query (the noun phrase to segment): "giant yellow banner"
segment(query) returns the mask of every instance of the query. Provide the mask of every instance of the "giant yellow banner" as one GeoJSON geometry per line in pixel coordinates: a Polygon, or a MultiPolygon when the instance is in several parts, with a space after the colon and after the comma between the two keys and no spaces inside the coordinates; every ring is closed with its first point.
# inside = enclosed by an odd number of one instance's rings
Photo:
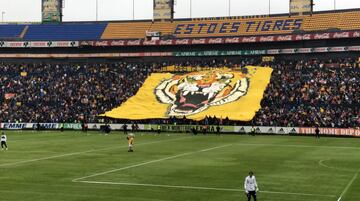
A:
{"type": "Polygon", "coordinates": [[[136,95],[132,97],[119,107],[105,113],[103,116],[120,119],[128,119],[135,120],[146,119],[169,118],[170,116],[185,117],[189,119],[199,120],[203,119],[207,116],[215,116],[219,118],[228,118],[232,120],[250,121],[254,117],[256,112],[261,108],[260,104],[265,90],[270,81],[272,70],[271,68],[249,66],[239,71],[228,69],[220,69],[187,73],[183,74],[159,73],[153,73],[145,82],[136,95]]]}

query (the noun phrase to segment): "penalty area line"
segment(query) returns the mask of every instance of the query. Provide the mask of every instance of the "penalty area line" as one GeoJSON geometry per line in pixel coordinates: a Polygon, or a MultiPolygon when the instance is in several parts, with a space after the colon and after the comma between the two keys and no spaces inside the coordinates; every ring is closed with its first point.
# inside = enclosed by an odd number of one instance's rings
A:
{"type": "Polygon", "coordinates": [[[323,159],[318,161],[319,166],[325,167],[326,168],[340,171],[351,172],[356,172],[356,170],[352,170],[340,168],[327,165],[323,162],[328,161],[329,161],[332,159],[323,159]]]}
{"type": "MultiPolygon", "coordinates": [[[[90,181],[78,181],[76,182],[91,184],[95,184],[116,185],[131,186],[152,187],[167,188],[182,189],[199,190],[218,191],[239,192],[244,192],[244,190],[233,188],[222,188],[208,187],[188,186],[169,185],[151,184],[134,183],[114,182],[110,182],[90,181]]],[[[259,193],[272,194],[294,195],[299,196],[305,196],[328,197],[333,198],[337,196],[333,195],[314,194],[306,193],[299,193],[289,192],[269,191],[259,191],[259,193]]]]}
{"type": "Polygon", "coordinates": [[[301,145],[283,144],[275,144],[257,143],[259,144],[251,143],[237,143],[233,145],[250,146],[263,146],[280,147],[285,147],[302,148],[319,148],[336,149],[349,149],[360,150],[360,147],[356,147],[340,146],[319,146],[305,145],[301,145]]]}
{"type": "Polygon", "coordinates": [[[346,194],[348,190],[351,186],[358,176],[360,172],[360,167],[358,170],[354,175],[345,188],[341,194],[338,200],[336,201],[341,201],[342,197],[346,194]]]}

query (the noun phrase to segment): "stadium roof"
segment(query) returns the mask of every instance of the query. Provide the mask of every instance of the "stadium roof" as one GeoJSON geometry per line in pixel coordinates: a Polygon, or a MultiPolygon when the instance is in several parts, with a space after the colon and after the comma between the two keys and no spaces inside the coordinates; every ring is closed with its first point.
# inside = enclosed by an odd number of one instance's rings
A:
{"type": "MultiPolygon", "coordinates": [[[[288,12],[289,5],[289,1],[285,0],[229,0],[230,1],[222,0],[177,0],[177,4],[175,8],[175,18],[190,18],[190,1],[192,2],[192,17],[216,17],[229,15],[229,6],[228,2],[231,2],[230,14],[236,16],[269,14],[269,1],[271,6],[271,13],[284,13],[288,12]]],[[[15,22],[40,22],[41,18],[41,0],[2,0],[0,3],[0,12],[4,12],[4,21],[15,22]]],[[[114,0],[98,0],[99,20],[103,21],[122,20],[133,20],[132,5],[132,0],[126,0],[122,1],[114,0]]],[[[64,17],[64,21],[95,21],[96,0],[65,0],[64,17]]],[[[348,0],[315,0],[315,11],[324,10],[330,10],[334,9],[334,2],[336,2],[335,7],[339,9],[360,8],[360,1],[348,0]]],[[[135,6],[135,19],[152,19],[152,0],[134,0],[135,6]]]]}

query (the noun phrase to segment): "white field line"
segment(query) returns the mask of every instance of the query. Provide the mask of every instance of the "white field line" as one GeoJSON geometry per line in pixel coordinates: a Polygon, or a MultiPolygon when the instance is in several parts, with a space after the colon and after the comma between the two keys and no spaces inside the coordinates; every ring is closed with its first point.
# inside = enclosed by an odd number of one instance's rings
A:
{"type": "Polygon", "coordinates": [[[360,172],[360,169],[359,169],[352,178],[347,185],[341,194],[338,200],[339,201],[340,201],[345,194],[346,194],[348,190],[351,186],[358,176],[360,172]]]}
{"type": "MultiPolygon", "coordinates": [[[[94,149],[85,151],[69,153],[65,154],[57,155],[46,157],[34,159],[27,160],[10,163],[0,164],[0,167],[5,167],[28,163],[40,161],[52,159],[66,157],[68,156],[79,155],[93,152],[104,151],[109,150],[122,148],[126,148],[128,146],[114,146],[116,147],[111,147],[99,149],[94,149]]],[[[180,138],[165,140],[161,140],[152,142],[142,143],[137,144],[137,146],[141,145],[145,145],[159,143],[173,141],[182,140],[180,139],[190,138],[188,137],[180,137],[180,138]]]]}
{"type": "Polygon", "coordinates": [[[323,160],[319,160],[318,164],[323,167],[336,170],[350,172],[355,172],[356,170],[355,171],[353,170],[346,169],[335,167],[330,166],[325,164],[324,162],[326,161],[330,161],[332,159],[321,159],[323,160]]]}
{"type": "Polygon", "coordinates": [[[234,143],[234,145],[249,146],[265,146],[282,147],[286,147],[303,148],[318,148],[341,149],[351,149],[360,150],[360,147],[356,147],[338,146],[321,146],[303,145],[295,145],[277,144],[263,144],[245,143],[234,143]]]}
{"type": "Polygon", "coordinates": [[[332,167],[325,164],[324,163],[325,161],[329,161],[331,159],[321,159],[323,160],[319,160],[318,164],[323,167],[325,167],[331,169],[337,169],[339,168],[332,167]]]}
{"type": "Polygon", "coordinates": [[[318,164],[323,167],[330,169],[340,170],[343,171],[347,171],[339,168],[329,166],[323,163],[326,161],[329,161],[331,159],[321,159],[323,160],[319,160],[318,164]]]}
{"type": "MultiPolygon", "coordinates": [[[[77,182],[92,184],[101,184],[114,185],[133,186],[154,187],[168,188],[183,189],[199,190],[220,191],[240,192],[244,192],[244,190],[232,188],[224,188],[204,187],[186,186],[168,185],[150,184],[132,183],[112,182],[108,182],[88,181],[79,181],[77,182]]],[[[259,193],[274,194],[292,195],[301,196],[330,197],[332,198],[336,196],[332,195],[315,194],[303,193],[283,192],[273,191],[259,191],[259,193]]]]}
{"type": "Polygon", "coordinates": [[[197,153],[202,152],[208,151],[225,147],[230,146],[231,146],[231,144],[227,144],[227,145],[218,146],[198,151],[189,152],[175,155],[159,159],[149,161],[132,165],[120,168],[94,174],[78,178],[72,180],[73,182],[77,182],[77,181],[93,177],[103,175],[110,173],[116,172],[132,168],[154,163],[172,159],[197,153]]]}

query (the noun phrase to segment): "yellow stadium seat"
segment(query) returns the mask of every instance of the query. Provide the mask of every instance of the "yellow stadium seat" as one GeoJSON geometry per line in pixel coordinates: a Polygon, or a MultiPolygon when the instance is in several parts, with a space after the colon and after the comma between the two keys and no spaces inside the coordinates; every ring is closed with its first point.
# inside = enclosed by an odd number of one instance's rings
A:
{"type": "Polygon", "coordinates": [[[360,30],[360,10],[348,10],[350,11],[336,12],[314,13],[313,15],[293,16],[284,15],[278,16],[249,16],[225,18],[205,18],[189,20],[162,21],[128,22],[119,22],[109,23],[102,36],[102,39],[134,39],[145,38],[146,34],[146,31],[157,31],[165,35],[173,34],[176,38],[212,37],[250,36],[263,35],[290,34],[298,29],[307,32],[322,31],[330,29],[349,30],[360,30]],[[239,28],[237,31],[220,32],[218,27],[225,24],[229,26],[234,25],[234,23],[240,23],[239,28]],[[293,22],[298,19],[300,24],[292,24],[288,26],[288,29],[275,29],[275,25],[278,21],[282,22],[289,21],[293,22]],[[219,25],[214,33],[208,33],[210,29],[200,27],[202,23],[207,25],[214,24],[219,25]],[[266,22],[270,23],[270,28],[263,31],[261,30],[266,22]],[[194,29],[188,32],[189,25],[194,29]],[[248,23],[254,23],[252,26],[248,27],[248,23]],[[182,29],[176,29],[180,27],[182,29]]]}

